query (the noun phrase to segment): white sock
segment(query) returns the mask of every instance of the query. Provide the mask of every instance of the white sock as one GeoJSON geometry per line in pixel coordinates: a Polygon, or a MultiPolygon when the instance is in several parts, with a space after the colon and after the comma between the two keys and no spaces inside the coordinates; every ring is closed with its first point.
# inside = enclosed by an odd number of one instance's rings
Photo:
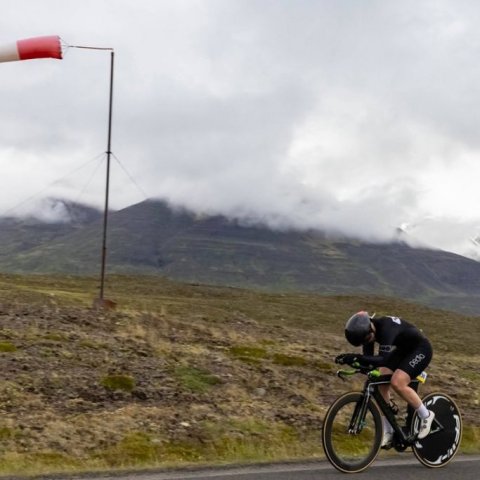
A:
{"type": "Polygon", "coordinates": [[[386,433],[392,433],[394,432],[393,428],[390,423],[386,417],[382,416],[383,430],[386,433]]]}
{"type": "Polygon", "coordinates": [[[425,419],[425,418],[429,417],[430,412],[429,411],[423,403],[421,405],[416,411],[421,419],[425,419]]]}

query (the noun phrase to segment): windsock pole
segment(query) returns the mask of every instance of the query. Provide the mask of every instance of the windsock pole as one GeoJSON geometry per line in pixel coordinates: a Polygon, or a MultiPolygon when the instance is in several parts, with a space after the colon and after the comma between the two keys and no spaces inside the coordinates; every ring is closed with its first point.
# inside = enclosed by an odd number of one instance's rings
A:
{"type": "Polygon", "coordinates": [[[106,270],[107,250],[108,217],[109,207],[110,175],[110,167],[112,151],[111,152],[112,129],[113,105],[113,92],[114,70],[114,52],[113,48],[109,48],[85,46],[70,45],[69,48],[76,48],[94,50],[108,50],[111,52],[110,71],[109,111],[108,122],[108,126],[107,149],[106,153],[107,157],[106,174],[105,201],[103,224],[101,259],[100,286],[99,298],[95,299],[94,305],[103,308],[115,308],[115,302],[104,299],[106,270]]]}
{"type": "Polygon", "coordinates": [[[107,147],[107,156],[106,179],[105,197],[104,218],[102,249],[101,274],[100,293],[100,300],[103,301],[104,297],[105,274],[106,266],[107,242],[108,213],[109,207],[110,170],[111,150],[112,124],[113,98],[114,59],[114,51],[111,51],[111,68],[110,83],[109,106],[108,134],[107,147]]]}

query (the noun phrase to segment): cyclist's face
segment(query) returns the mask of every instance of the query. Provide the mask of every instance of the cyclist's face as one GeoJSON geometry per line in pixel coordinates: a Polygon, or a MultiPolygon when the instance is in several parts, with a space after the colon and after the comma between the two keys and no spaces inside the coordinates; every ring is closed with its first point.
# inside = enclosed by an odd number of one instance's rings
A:
{"type": "Polygon", "coordinates": [[[375,341],[375,334],[374,330],[371,325],[371,330],[369,334],[365,337],[364,341],[364,345],[365,344],[371,343],[375,341]]]}

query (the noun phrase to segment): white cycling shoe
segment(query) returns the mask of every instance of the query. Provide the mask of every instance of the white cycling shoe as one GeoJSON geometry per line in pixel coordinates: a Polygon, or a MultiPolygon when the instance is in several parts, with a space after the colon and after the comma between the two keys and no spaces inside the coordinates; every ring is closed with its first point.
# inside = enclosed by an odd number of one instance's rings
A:
{"type": "Polygon", "coordinates": [[[429,416],[426,418],[420,420],[420,425],[417,437],[419,440],[423,439],[428,436],[430,432],[434,418],[435,418],[435,414],[433,411],[429,411],[429,416]]]}
{"type": "Polygon", "coordinates": [[[393,439],[393,432],[389,432],[385,431],[383,433],[381,445],[381,448],[385,448],[386,449],[391,448],[393,439]]]}

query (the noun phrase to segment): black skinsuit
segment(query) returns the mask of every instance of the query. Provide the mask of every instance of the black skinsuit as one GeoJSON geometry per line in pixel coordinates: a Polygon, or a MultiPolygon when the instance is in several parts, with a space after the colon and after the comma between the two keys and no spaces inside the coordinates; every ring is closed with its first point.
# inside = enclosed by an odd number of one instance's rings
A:
{"type": "Polygon", "coordinates": [[[402,319],[397,317],[385,316],[384,317],[374,318],[371,320],[375,327],[375,342],[379,343],[379,350],[378,355],[374,355],[374,342],[364,345],[363,350],[363,355],[359,359],[362,363],[366,363],[377,367],[387,367],[393,371],[400,369],[408,374],[413,379],[426,369],[432,358],[432,347],[428,340],[418,328],[402,319]]]}

